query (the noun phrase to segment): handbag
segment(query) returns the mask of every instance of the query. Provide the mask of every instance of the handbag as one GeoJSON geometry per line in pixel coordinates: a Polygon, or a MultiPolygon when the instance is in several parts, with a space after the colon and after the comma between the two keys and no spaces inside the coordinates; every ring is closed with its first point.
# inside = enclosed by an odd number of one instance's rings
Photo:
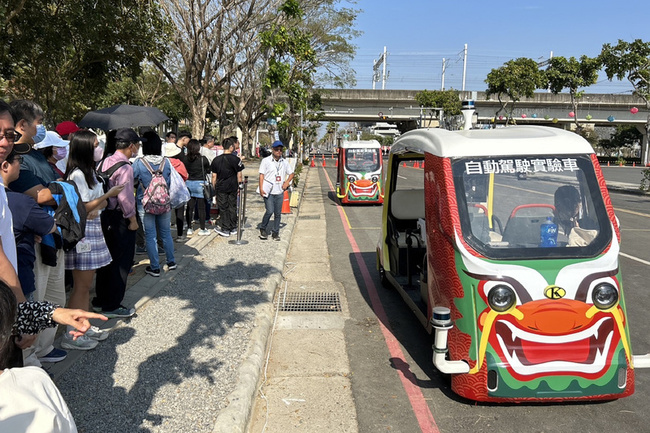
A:
{"type": "MultiPolygon", "coordinates": [[[[216,193],[212,184],[210,180],[207,179],[204,170],[203,159],[201,159],[201,164],[204,181],[202,185],[203,196],[205,200],[209,201],[213,200],[212,199],[216,194],[216,193]]],[[[203,155],[202,158],[206,158],[203,155]]]]}
{"type": "Polygon", "coordinates": [[[171,207],[175,209],[179,208],[185,205],[190,199],[190,194],[188,189],[180,174],[179,174],[173,166],[171,168],[170,181],[170,185],[169,190],[171,198],[171,207]]]}

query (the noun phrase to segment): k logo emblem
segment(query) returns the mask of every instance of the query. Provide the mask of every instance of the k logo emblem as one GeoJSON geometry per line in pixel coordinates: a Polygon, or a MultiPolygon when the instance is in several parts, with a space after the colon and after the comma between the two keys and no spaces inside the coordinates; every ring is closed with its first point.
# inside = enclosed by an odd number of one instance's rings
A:
{"type": "Polygon", "coordinates": [[[561,299],[566,295],[566,291],[562,288],[558,286],[552,285],[551,286],[547,286],[547,287],[544,292],[544,295],[549,299],[561,299]]]}

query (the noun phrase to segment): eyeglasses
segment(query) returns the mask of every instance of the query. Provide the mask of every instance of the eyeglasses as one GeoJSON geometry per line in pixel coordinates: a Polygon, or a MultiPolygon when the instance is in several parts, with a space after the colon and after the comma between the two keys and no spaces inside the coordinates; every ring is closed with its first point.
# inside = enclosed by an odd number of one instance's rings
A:
{"type": "Polygon", "coordinates": [[[276,147],[272,149],[275,151],[276,150],[282,151],[284,149],[281,147],[276,147]]]}
{"type": "Polygon", "coordinates": [[[5,134],[0,134],[0,142],[3,138],[6,139],[8,143],[13,143],[16,137],[16,132],[13,130],[7,130],[3,133],[5,134]]]}

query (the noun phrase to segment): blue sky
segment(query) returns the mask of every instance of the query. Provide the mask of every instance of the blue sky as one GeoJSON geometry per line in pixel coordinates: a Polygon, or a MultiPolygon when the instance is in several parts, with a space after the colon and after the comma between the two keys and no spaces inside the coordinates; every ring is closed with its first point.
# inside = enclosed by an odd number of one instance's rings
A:
{"type": "MultiPolygon", "coordinates": [[[[469,45],[465,89],[483,91],[486,87],[484,80],[491,69],[501,67],[507,60],[524,57],[542,60],[547,59],[552,51],[554,56],[578,57],[584,54],[592,57],[598,55],[604,43],[615,43],[620,39],[628,41],[639,39],[650,41],[650,1],[556,0],[500,1],[456,0],[359,0],[350,7],[363,10],[358,15],[356,28],[364,33],[353,41],[357,48],[357,53],[351,64],[357,75],[357,88],[372,88],[372,71],[373,59],[377,59],[387,46],[389,76],[385,89],[422,89],[437,90],[441,88],[442,58],[448,59],[444,88],[462,89],[464,43],[469,45]]],[[[626,81],[609,82],[602,72],[597,84],[588,88],[587,93],[630,93],[631,85],[626,81]]],[[[376,86],[381,89],[381,80],[376,86]]]]}

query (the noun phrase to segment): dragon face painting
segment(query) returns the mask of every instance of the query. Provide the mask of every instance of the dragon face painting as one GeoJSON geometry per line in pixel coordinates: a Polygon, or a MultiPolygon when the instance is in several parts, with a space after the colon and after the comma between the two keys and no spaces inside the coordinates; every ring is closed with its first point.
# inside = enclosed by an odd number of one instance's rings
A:
{"type": "Polygon", "coordinates": [[[349,183],[349,189],[348,198],[352,200],[375,200],[379,197],[380,191],[378,179],[373,180],[364,178],[362,173],[362,178],[353,182],[349,183]]]}
{"type": "MultiPolygon", "coordinates": [[[[476,302],[477,340],[472,343],[476,361],[469,374],[475,374],[484,369],[492,372],[492,383],[488,385],[488,395],[492,397],[522,398],[561,397],[591,398],[603,395],[632,393],[627,383],[628,366],[633,369],[631,350],[625,325],[625,314],[618,279],[618,245],[615,241],[601,257],[589,260],[575,260],[554,272],[548,272],[549,266],[536,270],[534,261],[526,261],[526,265],[518,264],[493,263],[469,253],[458,238],[463,267],[460,271],[473,282],[478,291],[476,302]]],[[[469,324],[466,318],[458,321],[459,330],[469,324]]]]}

